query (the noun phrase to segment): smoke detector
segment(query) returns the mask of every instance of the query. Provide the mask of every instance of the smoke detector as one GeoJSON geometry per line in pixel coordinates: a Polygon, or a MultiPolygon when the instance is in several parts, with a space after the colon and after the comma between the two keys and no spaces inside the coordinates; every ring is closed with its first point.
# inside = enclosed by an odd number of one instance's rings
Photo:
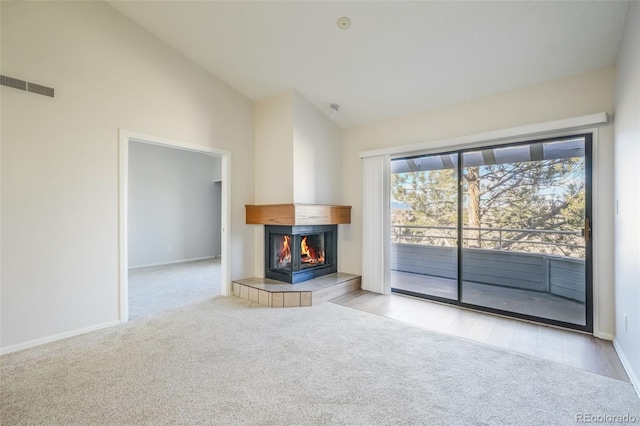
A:
{"type": "Polygon", "coordinates": [[[337,27],[343,30],[348,30],[351,26],[351,21],[349,17],[340,17],[337,21],[337,27]]]}

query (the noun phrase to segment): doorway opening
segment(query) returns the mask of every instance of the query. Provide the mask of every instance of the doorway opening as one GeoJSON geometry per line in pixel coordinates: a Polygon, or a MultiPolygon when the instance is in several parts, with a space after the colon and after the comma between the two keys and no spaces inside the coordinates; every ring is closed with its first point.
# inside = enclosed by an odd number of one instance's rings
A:
{"type": "Polygon", "coordinates": [[[229,190],[229,152],[121,131],[120,145],[120,320],[138,319],[206,300],[219,295],[228,295],[229,260],[227,255],[229,247],[229,190]]]}
{"type": "Polygon", "coordinates": [[[592,332],[591,227],[591,134],[582,134],[558,138],[395,159],[391,160],[391,286],[393,292],[411,295],[584,331],[592,332]]]}

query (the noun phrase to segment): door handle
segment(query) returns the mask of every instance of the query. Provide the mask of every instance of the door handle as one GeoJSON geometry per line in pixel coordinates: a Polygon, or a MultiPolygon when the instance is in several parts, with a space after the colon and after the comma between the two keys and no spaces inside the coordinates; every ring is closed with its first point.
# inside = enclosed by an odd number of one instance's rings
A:
{"type": "Polygon", "coordinates": [[[584,233],[585,243],[589,242],[591,229],[590,225],[590,222],[588,218],[585,218],[584,223],[584,233]]]}

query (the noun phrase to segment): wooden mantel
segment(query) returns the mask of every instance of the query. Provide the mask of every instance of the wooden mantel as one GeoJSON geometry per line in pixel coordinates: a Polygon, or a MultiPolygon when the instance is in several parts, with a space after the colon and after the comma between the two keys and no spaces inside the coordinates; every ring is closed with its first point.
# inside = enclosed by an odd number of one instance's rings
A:
{"type": "Polygon", "coordinates": [[[351,206],[342,206],[311,204],[272,204],[270,205],[245,205],[246,209],[246,224],[285,225],[293,226],[300,225],[318,225],[351,224],[351,206]]]}

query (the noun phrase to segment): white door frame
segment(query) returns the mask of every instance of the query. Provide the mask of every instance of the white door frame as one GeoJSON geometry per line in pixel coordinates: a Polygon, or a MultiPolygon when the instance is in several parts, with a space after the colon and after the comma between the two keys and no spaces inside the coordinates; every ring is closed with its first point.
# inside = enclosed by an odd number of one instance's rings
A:
{"type": "Polygon", "coordinates": [[[138,142],[198,152],[219,155],[222,160],[221,229],[221,294],[227,297],[230,293],[230,216],[231,201],[230,197],[231,155],[230,151],[207,147],[119,129],[119,203],[118,207],[119,221],[119,266],[118,270],[119,294],[119,319],[121,323],[129,320],[128,291],[128,182],[129,160],[128,155],[130,142],[138,142]]]}

